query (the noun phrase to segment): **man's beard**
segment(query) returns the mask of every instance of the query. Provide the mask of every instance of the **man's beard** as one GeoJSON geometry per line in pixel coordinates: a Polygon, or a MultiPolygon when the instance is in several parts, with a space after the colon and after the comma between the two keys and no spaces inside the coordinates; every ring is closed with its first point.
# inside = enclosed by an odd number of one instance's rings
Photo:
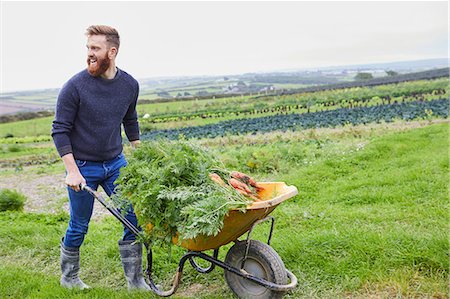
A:
{"type": "Polygon", "coordinates": [[[91,58],[95,58],[94,56],[90,57],[88,57],[87,61],[88,67],[87,65],[87,69],[91,76],[98,77],[100,76],[106,72],[110,66],[111,61],[109,58],[107,54],[103,58],[99,58],[97,57],[96,65],[94,66],[90,63],[91,58]]]}

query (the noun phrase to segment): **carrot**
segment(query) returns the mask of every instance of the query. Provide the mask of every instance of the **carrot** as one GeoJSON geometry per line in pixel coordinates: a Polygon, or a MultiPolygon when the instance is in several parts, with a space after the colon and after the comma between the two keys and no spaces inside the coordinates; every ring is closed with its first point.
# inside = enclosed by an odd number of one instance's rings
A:
{"type": "Polygon", "coordinates": [[[245,191],[236,187],[233,187],[237,190],[236,191],[245,196],[248,197],[252,198],[255,201],[260,201],[260,198],[259,198],[255,196],[251,193],[248,193],[245,191]]]}
{"type": "Polygon", "coordinates": [[[230,174],[231,177],[241,181],[246,184],[249,184],[251,177],[243,173],[236,171],[232,171],[230,174]]]}
{"type": "Polygon", "coordinates": [[[210,173],[209,176],[211,179],[212,180],[222,186],[225,186],[226,184],[218,174],[214,173],[210,173]]]}
{"type": "MultiPolygon", "coordinates": [[[[256,201],[259,201],[259,198],[253,194],[252,190],[244,183],[232,178],[229,180],[229,184],[241,194],[247,197],[249,197],[256,201]]],[[[213,181],[223,186],[227,185],[226,184],[217,173],[210,173],[209,176],[213,181]]]]}
{"type": "Polygon", "coordinates": [[[228,181],[229,183],[233,188],[241,190],[249,194],[253,193],[252,192],[250,188],[244,183],[233,178],[230,178],[228,181]]]}
{"type": "Polygon", "coordinates": [[[258,185],[256,181],[251,177],[243,173],[236,171],[232,171],[230,174],[231,177],[239,180],[246,184],[256,188],[258,190],[263,190],[264,188],[262,186],[258,185]]]}

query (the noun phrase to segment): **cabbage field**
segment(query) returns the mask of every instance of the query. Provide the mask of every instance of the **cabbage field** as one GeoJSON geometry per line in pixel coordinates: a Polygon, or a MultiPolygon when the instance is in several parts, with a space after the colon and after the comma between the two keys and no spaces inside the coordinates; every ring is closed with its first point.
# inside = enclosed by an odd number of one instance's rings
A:
{"type": "Polygon", "coordinates": [[[142,140],[165,138],[169,139],[188,138],[206,138],[223,137],[229,135],[236,135],[264,133],[276,131],[294,131],[312,128],[318,128],[386,122],[391,122],[395,120],[403,120],[407,121],[417,119],[425,119],[434,115],[441,118],[447,118],[448,114],[449,104],[448,99],[440,99],[431,101],[421,102],[417,101],[397,104],[391,104],[366,107],[344,108],[311,113],[297,114],[282,114],[255,118],[231,120],[223,121],[213,124],[174,129],[160,130],[153,130],[142,135],[142,140]]]}

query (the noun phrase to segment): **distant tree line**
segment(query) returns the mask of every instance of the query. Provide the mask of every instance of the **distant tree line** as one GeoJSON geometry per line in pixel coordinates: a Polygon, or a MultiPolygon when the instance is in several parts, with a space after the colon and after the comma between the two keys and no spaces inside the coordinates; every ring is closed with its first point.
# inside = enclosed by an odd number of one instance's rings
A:
{"type": "Polygon", "coordinates": [[[51,116],[54,115],[54,111],[46,110],[44,111],[28,112],[24,112],[13,114],[1,115],[0,118],[0,123],[6,123],[19,121],[32,119],[51,116]]]}
{"type": "Polygon", "coordinates": [[[313,85],[333,84],[338,82],[337,78],[315,77],[305,77],[300,75],[296,76],[290,75],[281,75],[265,76],[261,76],[255,75],[252,79],[253,82],[264,83],[277,84],[303,84],[308,85],[315,84],[313,85]]]}
{"type": "Polygon", "coordinates": [[[362,80],[366,80],[373,79],[373,75],[371,73],[363,72],[359,72],[361,73],[357,73],[356,77],[355,75],[355,80],[359,80],[358,81],[362,80]]]}
{"type": "Polygon", "coordinates": [[[320,86],[307,87],[295,89],[285,90],[282,91],[281,94],[295,94],[305,92],[310,92],[330,90],[348,88],[370,86],[375,86],[388,84],[392,84],[410,81],[425,80],[430,80],[439,78],[444,77],[449,77],[450,73],[448,68],[442,68],[433,70],[412,73],[404,74],[393,76],[387,76],[383,77],[357,81],[340,83],[320,86]]]}

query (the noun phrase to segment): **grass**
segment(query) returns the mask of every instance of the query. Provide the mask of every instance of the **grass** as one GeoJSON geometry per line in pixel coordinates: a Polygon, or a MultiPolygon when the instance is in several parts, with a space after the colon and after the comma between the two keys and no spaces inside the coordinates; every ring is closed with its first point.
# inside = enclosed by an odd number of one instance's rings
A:
{"type": "MultiPolygon", "coordinates": [[[[0,297],[25,298],[149,298],[157,298],[157,296],[138,292],[128,293],[118,252],[117,243],[121,236],[121,230],[119,222],[110,217],[98,222],[91,222],[90,231],[86,238],[82,248],[81,277],[94,289],[83,292],[66,290],[59,287],[59,241],[67,226],[68,217],[65,213],[57,215],[39,214],[29,214],[4,212],[0,214],[2,242],[0,246],[0,278],[2,282],[0,289],[0,297]]],[[[175,271],[177,262],[174,258],[170,259],[165,250],[155,250],[155,255],[160,257],[154,264],[156,276],[162,276],[161,271],[166,276],[175,271]]],[[[198,275],[192,271],[185,271],[183,281],[188,282],[194,280],[198,275]]],[[[179,250],[174,249],[172,255],[180,255],[179,250]]],[[[214,278],[219,279],[219,273],[215,273],[214,278]]]]}
{"type": "MultiPolygon", "coordinates": [[[[448,298],[449,245],[448,240],[449,223],[448,204],[448,122],[421,127],[395,131],[391,127],[348,127],[340,130],[311,130],[301,134],[284,135],[276,132],[266,136],[236,137],[200,141],[216,151],[229,167],[247,171],[259,179],[284,181],[299,188],[299,195],[279,206],[273,213],[276,219],[272,246],[282,258],[285,264],[299,278],[299,285],[287,298],[448,298]],[[258,167],[250,167],[248,161],[261,162],[258,167]]],[[[67,214],[52,215],[0,212],[0,297],[27,298],[156,298],[153,294],[127,293],[116,242],[121,236],[120,223],[111,217],[92,222],[82,250],[82,278],[94,288],[87,291],[68,291],[59,287],[59,260],[58,243],[66,228],[67,214]]],[[[233,298],[225,283],[222,270],[215,270],[209,275],[197,274],[188,264],[185,268],[181,287],[174,298],[233,298]]],[[[163,282],[173,274],[182,250],[176,246],[169,257],[164,249],[154,251],[154,269],[158,281],[163,282]]],[[[266,239],[267,227],[257,227],[254,237],[262,240],[266,239]]],[[[229,245],[220,252],[222,259],[229,245]]]]}
{"type": "MultiPolygon", "coordinates": [[[[0,144],[0,168],[15,168],[21,170],[23,166],[34,165],[44,165],[48,167],[50,165],[60,161],[59,156],[53,144],[49,143],[30,143],[26,144],[0,144]]],[[[0,172],[4,170],[2,169],[0,172]]]]}
{"type": "Polygon", "coordinates": [[[16,144],[0,145],[0,160],[16,158],[24,156],[30,156],[30,157],[38,155],[44,155],[57,154],[56,150],[52,143],[42,143],[38,144],[34,143],[27,144],[16,144]]]}
{"type": "Polygon", "coordinates": [[[278,218],[285,219],[286,223],[295,223],[290,241],[298,246],[286,247],[280,251],[281,256],[295,264],[296,270],[304,274],[306,282],[320,281],[321,289],[314,284],[297,293],[302,296],[320,289],[327,291],[332,289],[348,292],[359,292],[368,286],[372,290],[389,288],[406,297],[445,297],[447,293],[448,263],[448,185],[448,124],[440,125],[381,137],[372,141],[361,151],[332,159],[326,158],[320,163],[282,177],[299,188],[299,196],[277,212],[281,214],[278,218]]]}
{"type": "Polygon", "coordinates": [[[35,136],[44,135],[50,135],[51,131],[52,122],[54,118],[53,116],[49,117],[39,118],[34,119],[19,121],[10,123],[6,123],[0,124],[0,138],[11,134],[15,137],[35,136]]]}
{"type": "Polygon", "coordinates": [[[20,176],[20,179],[28,179],[28,175],[34,176],[47,175],[60,174],[64,174],[65,170],[64,165],[60,159],[53,164],[48,161],[41,164],[37,164],[23,167],[20,163],[18,164],[13,163],[9,165],[9,167],[0,168],[0,177],[10,177],[14,178],[15,177],[20,176]]]}
{"type": "Polygon", "coordinates": [[[250,98],[249,96],[235,96],[231,97],[203,99],[199,100],[195,99],[183,101],[177,101],[162,103],[143,104],[137,106],[138,115],[142,115],[148,113],[152,115],[158,115],[168,113],[176,113],[197,111],[201,110],[202,111],[219,108],[225,106],[223,105],[232,106],[237,104],[241,105],[246,103],[250,98]]]}
{"type": "Polygon", "coordinates": [[[301,284],[293,296],[302,298],[343,296],[347,293],[366,297],[370,291],[380,295],[389,289],[389,296],[397,295],[407,297],[445,297],[447,293],[448,263],[448,170],[448,123],[414,130],[367,138],[350,138],[351,134],[335,139],[306,138],[298,142],[263,143],[257,146],[236,145],[234,150],[224,149],[225,155],[232,166],[247,165],[245,161],[261,160],[260,168],[253,169],[255,175],[267,180],[277,179],[298,187],[299,195],[273,212],[278,221],[273,246],[283,258],[285,264],[301,277],[301,284]]]}

